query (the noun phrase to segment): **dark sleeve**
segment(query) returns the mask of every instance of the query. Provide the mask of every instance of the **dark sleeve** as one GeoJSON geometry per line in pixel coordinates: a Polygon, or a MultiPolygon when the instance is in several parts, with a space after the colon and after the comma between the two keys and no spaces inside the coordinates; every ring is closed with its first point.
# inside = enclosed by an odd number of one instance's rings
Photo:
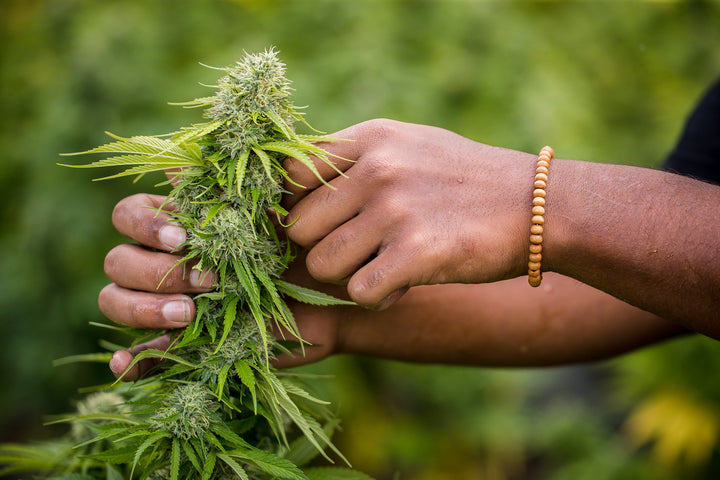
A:
{"type": "Polygon", "coordinates": [[[708,90],[694,111],[687,120],[679,141],[664,163],[663,169],[720,185],[720,79],[708,90]]]}

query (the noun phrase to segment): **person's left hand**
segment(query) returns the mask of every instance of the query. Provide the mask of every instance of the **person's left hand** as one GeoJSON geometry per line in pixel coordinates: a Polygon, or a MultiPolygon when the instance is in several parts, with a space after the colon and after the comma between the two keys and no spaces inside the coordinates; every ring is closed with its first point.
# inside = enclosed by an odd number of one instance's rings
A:
{"type": "Polygon", "coordinates": [[[308,249],[307,269],[314,278],[322,282],[346,284],[349,296],[360,305],[382,309],[393,303],[411,286],[444,283],[480,283],[502,280],[527,273],[527,250],[535,156],[480,144],[443,129],[386,120],[371,120],[331,135],[342,140],[322,143],[342,174],[320,161],[315,163],[326,184],[297,159],[289,159],[284,163],[292,180],[285,185],[292,194],[285,197],[289,238],[308,249]]]}

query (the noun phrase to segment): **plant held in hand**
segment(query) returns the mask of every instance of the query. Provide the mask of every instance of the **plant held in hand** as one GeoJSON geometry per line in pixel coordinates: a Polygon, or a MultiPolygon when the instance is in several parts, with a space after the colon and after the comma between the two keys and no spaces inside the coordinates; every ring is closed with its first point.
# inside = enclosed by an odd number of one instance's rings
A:
{"type": "MultiPolygon", "coordinates": [[[[324,402],[309,394],[296,375],[275,370],[268,361],[288,347],[268,333],[273,324],[299,338],[293,315],[283,299],[287,297],[322,305],[349,303],[285,282],[279,278],[294,256],[293,247],[277,234],[272,215],[284,213],[280,202],[287,173],[281,165],[284,157],[292,156],[317,173],[311,157],[333,164],[325,151],[313,144],[325,136],[296,134],[293,124],[304,119],[290,100],[290,86],[275,50],[246,55],[241,62],[225,69],[214,96],[193,100],[183,106],[204,108],[205,121],[164,136],[113,137],[115,141],[83,153],[110,156],[82,167],[126,167],[119,173],[104,178],[131,176],[172,169],[174,177],[168,199],[178,207],[172,213],[177,224],[189,232],[176,268],[184,268],[187,261],[200,272],[215,271],[218,279],[217,290],[196,296],[197,316],[188,327],[178,332],[168,350],[147,349],[138,354],[131,365],[149,358],[164,360],[154,375],[130,384],[117,384],[80,402],[77,413],[59,420],[73,423],[67,438],[37,446],[7,445],[0,448],[0,462],[6,465],[0,474],[35,470],[63,480],[139,478],[144,479],[177,479],[182,478],[268,480],[369,479],[366,475],[343,467],[301,469],[319,453],[329,459],[328,451],[345,460],[329,439],[338,422],[324,402]]],[[[138,342],[148,340],[147,332],[135,332],[138,342]]],[[[108,355],[86,357],[106,361],[108,355]]]]}

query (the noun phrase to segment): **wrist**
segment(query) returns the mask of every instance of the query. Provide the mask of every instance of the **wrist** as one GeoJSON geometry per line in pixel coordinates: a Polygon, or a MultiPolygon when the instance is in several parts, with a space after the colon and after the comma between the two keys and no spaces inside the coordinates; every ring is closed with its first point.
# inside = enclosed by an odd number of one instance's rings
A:
{"type": "Polygon", "coordinates": [[[572,221],[567,209],[572,199],[568,198],[568,187],[574,182],[569,178],[570,162],[566,160],[553,159],[545,192],[545,209],[543,233],[542,270],[546,272],[563,273],[563,255],[567,253],[570,247],[569,241],[573,236],[569,233],[572,229],[572,221]]]}

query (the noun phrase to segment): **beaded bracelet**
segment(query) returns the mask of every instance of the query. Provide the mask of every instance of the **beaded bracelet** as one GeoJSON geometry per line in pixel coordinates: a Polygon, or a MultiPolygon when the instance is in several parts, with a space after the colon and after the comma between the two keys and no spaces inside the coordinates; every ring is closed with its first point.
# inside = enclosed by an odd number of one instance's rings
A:
{"type": "Polygon", "coordinates": [[[545,146],[540,152],[538,156],[534,183],[532,215],[532,224],[530,230],[530,240],[528,270],[528,282],[533,287],[538,287],[541,283],[542,279],[541,266],[544,223],[546,188],[547,184],[550,161],[554,156],[554,152],[551,147],[545,146]]]}

